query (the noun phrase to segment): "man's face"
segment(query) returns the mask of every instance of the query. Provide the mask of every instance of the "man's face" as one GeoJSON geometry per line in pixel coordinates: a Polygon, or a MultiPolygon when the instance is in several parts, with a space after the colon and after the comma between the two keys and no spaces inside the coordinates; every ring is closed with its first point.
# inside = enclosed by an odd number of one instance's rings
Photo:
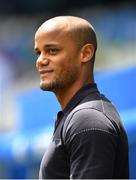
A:
{"type": "Polygon", "coordinates": [[[75,82],[76,82],[79,77],[81,65],[80,58],[80,52],[70,34],[71,33],[61,31],[59,30],[51,30],[49,29],[45,30],[41,29],[42,30],[37,31],[35,37],[35,49],[36,53],[38,56],[38,58],[36,62],[36,67],[38,71],[40,74],[40,85],[41,89],[50,91],[57,92],[60,90],[68,88],[75,82]]]}

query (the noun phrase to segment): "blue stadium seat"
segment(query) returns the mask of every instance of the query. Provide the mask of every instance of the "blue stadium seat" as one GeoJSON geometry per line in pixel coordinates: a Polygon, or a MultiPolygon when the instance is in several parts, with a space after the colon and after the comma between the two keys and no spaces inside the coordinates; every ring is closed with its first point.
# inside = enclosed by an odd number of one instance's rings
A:
{"type": "Polygon", "coordinates": [[[109,70],[104,72],[96,73],[95,78],[96,81],[100,90],[114,103],[119,110],[129,109],[132,108],[136,108],[136,71],[136,67],[132,67],[130,68],[114,70],[109,70]]]}

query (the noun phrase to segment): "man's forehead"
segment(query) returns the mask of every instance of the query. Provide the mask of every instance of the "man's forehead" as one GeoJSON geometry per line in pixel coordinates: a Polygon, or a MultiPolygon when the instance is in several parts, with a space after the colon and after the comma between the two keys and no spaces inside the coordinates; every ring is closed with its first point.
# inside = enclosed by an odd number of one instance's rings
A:
{"type": "Polygon", "coordinates": [[[68,24],[62,21],[57,21],[52,19],[50,20],[49,20],[44,23],[39,27],[38,32],[68,32],[68,24]]]}
{"type": "Polygon", "coordinates": [[[43,23],[39,29],[37,31],[35,35],[35,40],[36,40],[40,38],[42,39],[43,38],[47,39],[45,40],[50,40],[54,39],[55,40],[59,39],[62,40],[62,39],[67,41],[68,39],[72,40],[73,38],[73,37],[67,26],[68,25],[66,25],[63,23],[59,23],[55,21],[48,21],[44,23],[43,23]]]}

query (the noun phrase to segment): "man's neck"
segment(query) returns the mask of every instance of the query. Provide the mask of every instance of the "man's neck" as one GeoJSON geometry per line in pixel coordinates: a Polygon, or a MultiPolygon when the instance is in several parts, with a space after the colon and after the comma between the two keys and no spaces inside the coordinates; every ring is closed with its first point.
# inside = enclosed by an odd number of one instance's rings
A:
{"type": "Polygon", "coordinates": [[[60,91],[55,93],[56,96],[61,106],[62,110],[63,110],[72,98],[77,92],[82,87],[86,84],[90,83],[91,82],[87,82],[85,83],[81,83],[83,84],[77,83],[76,83],[72,85],[68,88],[68,87],[65,88],[60,90],[60,91]]]}

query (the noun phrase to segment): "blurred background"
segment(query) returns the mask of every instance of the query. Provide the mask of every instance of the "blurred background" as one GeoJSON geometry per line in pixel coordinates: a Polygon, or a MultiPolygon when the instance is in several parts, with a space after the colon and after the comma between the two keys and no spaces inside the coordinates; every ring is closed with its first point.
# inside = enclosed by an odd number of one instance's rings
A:
{"type": "Polygon", "coordinates": [[[88,20],[95,27],[98,39],[98,47],[95,68],[95,80],[98,84],[99,89],[110,98],[117,108],[120,113],[122,120],[128,135],[129,143],[130,178],[136,178],[136,3],[133,1],[86,0],[82,1],[78,0],[14,0],[0,0],[1,3],[0,8],[0,179],[17,178],[25,179],[32,178],[38,178],[38,173],[41,159],[50,141],[53,130],[55,117],[60,108],[54,95],[48,92],[42,92],[39,87],[39,76],[35,68],[36,57],[34,53],[34,35],[39,25],[49,18],[60,15],[73,15],[82,17],[88,20]]]}

